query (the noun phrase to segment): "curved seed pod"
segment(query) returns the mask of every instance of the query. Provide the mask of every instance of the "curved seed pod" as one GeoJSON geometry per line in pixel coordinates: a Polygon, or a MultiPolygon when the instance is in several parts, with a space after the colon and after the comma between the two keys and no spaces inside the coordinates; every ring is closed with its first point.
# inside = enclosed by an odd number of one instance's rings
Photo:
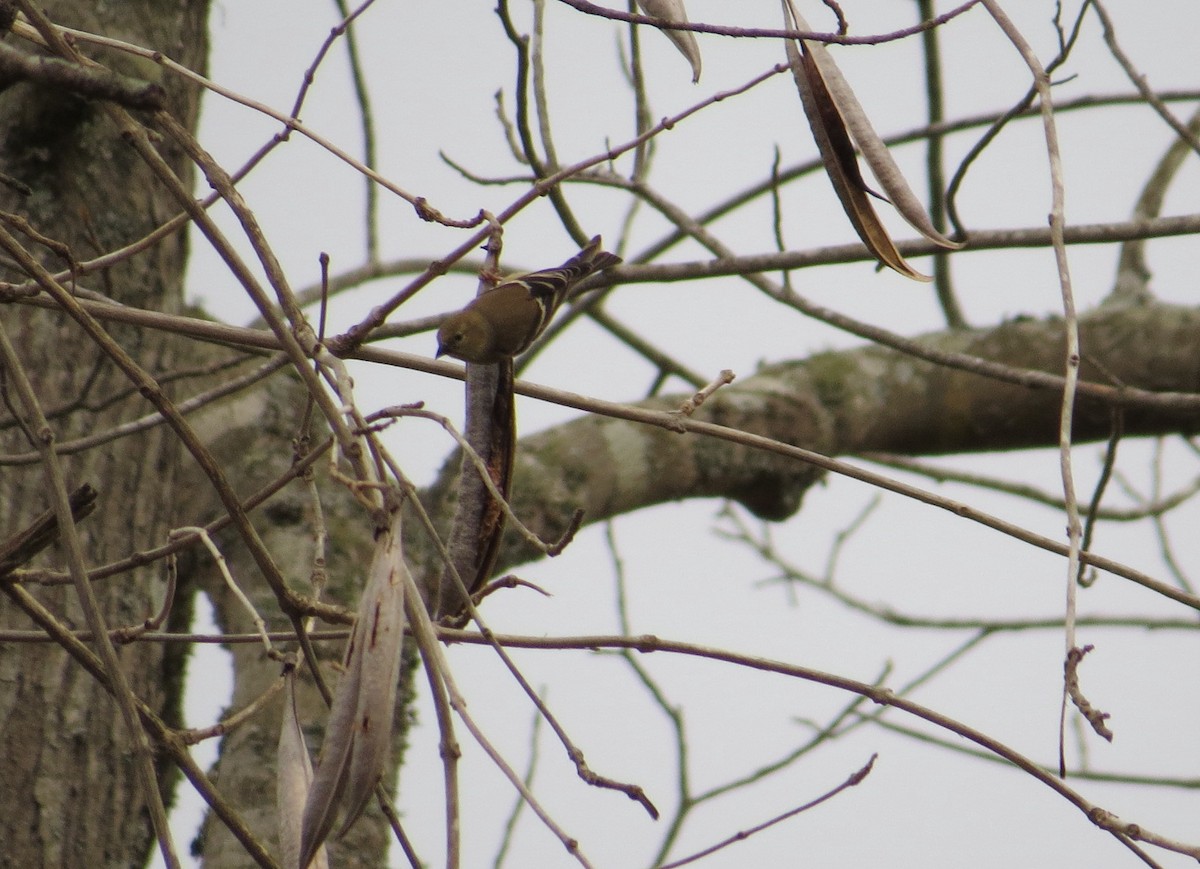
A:
{"type": "MultiPolygon", "coordinates": [[[[912,191],[885,145],[873,128],[867,115],[824,44],[811,41],[802,41],[803,51],[811,58],[832,102],[871,171],[884,189],[890,202],[912,227],[935,244],[948,249],[959,249],[964,246],[947,238],[934,227],[922,203],[912,191]]],[[[810,30],[809,25],[788,0],[784,0],[785,21],[791,19],[791,26],[798,30],[810,30]]]]}
{"type": "MultiPolygon", "coordinates": [[[[688,61],[693,70],[693,83],[698,82],[701,72],[701,56],[694,32],[682,30],[665,29],[661,30],[675,45],[688,61]]],[[[688,19],[682,0],[637,0],[637,4],[646,15],[674,23],[687,23],[688,19]]]]}
{"type": "MultiPolygon", "coordinates": [[[[301,822],[306,799],[312,784],[313,770],[296,710],[296,672],[292,671],[287,674],[284,701],[284,714],[281,721],[277,761],[277,805],[279,817],[279,841],[285,867],[299,866],[302,831],[301,822]]],[[[320,846],[309,865],[311,869],[328,869],[328,860],[325,848],[320,846]]]]}
{"type": "Polygon", "coordinates": [[[346,804],[345,818],[339,834],[344,834],[361,813],[382,775],[389,754],[402,640],[405,626],[404,591],[408,569],[403,560],[398,513],[392,515],[390,526],[379,536],[347,651],[344,669],[336,689],[318,765],[304,811],[300,851],[302,868],[309,862],[334,825],[339,804],[346,804]]]}
{"type": "MultiPolygon", "coordinates": [[[[867,248],[880,262],[905,276],[918,281],[931,281],[930,277],[918,272],[902,257],[874,209],[847,130],[810,52],[793,40],[784,40],[787,57],[807,117],[829,178],[840,201],[857,234],[867,248]]],[[[786,22],[788,15],[788,0],[783,0],[786,22]]]]}
{"type": "Polygon", "coordinates": [[[371,798],[391,755],[391,740],[406,618],[404,610],[405,588],[411,581],[404,558],[400,535],[400,516],[396,513],[389,528],[376,542],[377,548],[357,620],[367,620],[360,679],[361,683],[355,719],[354,743],[344,799],[346,814],[338,835],[344,835],[355,822],[371,798]]]}

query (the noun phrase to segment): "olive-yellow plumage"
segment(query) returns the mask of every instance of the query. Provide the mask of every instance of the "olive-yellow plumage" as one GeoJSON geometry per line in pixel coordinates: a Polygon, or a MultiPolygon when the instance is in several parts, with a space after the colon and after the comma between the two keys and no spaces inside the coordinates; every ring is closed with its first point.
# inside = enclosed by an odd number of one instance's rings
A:
{"type": "Polygon", "coordinates": [[[570,289],[591,274],[621,262],[620,258],[601,249],[601,236],[596,236],[576,255],[558,267],[510,277],[477,297],[464,308],[448,317],[439,328],[437,356],[447,355],[474,364],[493,364],[515,356],[527,349],[549,323],[570,289]]]}

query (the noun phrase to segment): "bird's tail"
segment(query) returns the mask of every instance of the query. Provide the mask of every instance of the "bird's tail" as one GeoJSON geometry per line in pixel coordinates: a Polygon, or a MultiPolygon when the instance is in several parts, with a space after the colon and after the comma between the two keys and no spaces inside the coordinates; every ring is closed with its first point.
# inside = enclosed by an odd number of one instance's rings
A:
{"type": "Polygon", "coordinates": [[[601,249],[602,241],[601,236],[597,235],[591,239],[581,251],[558,267],[530,273],[522,276],[533,296],[553,301],[551,307],[555,308],[569,290],[577,283],[592,274],[622,262],[620,257],[601,249]]]}
{"type": "Polygon", "coordinates": [[[581,251],[561,266],[561,270],[580,271],[580,278],[593,273],[621,263],[622,259],[616,255],[601,249],[602,242],[601,235],[593,237],[581,251]]]}

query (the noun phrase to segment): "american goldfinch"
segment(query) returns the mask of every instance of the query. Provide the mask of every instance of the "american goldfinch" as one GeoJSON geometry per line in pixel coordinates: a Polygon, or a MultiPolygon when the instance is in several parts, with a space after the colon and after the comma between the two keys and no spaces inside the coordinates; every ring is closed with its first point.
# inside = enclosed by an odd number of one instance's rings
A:
{"type": "Polygon", "coordinates": [[[587,276],[621,262],[620,258],[601,249],[601,236],[595,236],[579,253],[558,267],[510,277],[477,297],[461,310],[449,316],[439,327],[437,357],[446,355],[474,364],[492,364],[517,355],[527,349],[546,327],[570,289],[587,276]]]}

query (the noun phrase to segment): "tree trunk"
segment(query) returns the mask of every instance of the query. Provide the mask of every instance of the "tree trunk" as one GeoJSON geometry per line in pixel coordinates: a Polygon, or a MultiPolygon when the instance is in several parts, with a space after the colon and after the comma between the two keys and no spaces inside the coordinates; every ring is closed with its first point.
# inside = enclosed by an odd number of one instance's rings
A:
{"type": "MultiPolygon", "coordinates": [[[[112,697],[65,652],[42,643],[0,643],[0,864],[7,866],[134,866],[143,863],[153,840],[133,760],[129,732],[112,697]]],[[[26,219],[33,230],[64,246],[78,262],[138,240],[178,209],[110,121],[103,104],[60,87],[12,80],[0,95],[0,171],[29,188],[28,196],[0,186],[0,208],[26,219]]],[[[6,305],[0,315],[60,446],[147,414],[152,408],[69,317],[24,306],[6,305]]],[[[88,482],[99,491],[98,509],[80,525],[89,569],[165,541],[180,463],[179,443],[164,426],[62,457],[69,487],[88,482]]],[[[207,51],[206,0],[96,4],[90,0],[38,3],[53,22],[154,47],[193,68],[204,69],[207,51]]],[[[127,304],[169,311],[179,310],[187,238],[182,230],[137,257],[80,278],[77,285],[127,304]]],[[[29,421],[12,391],[12,372],[2,372],[5,400],[0,412],[0,539],[5,539],[51,505],[41,463],[16,459],[35,450],[13,415],[29,421]]],[[[169,720],[179,718],[182,649],[160,644],[132,643],[117,650],[135,695],[169,720]]],[[[110,629],[137,625],[160,609],[164,595],[164,566],[156,564],[93,583],[110,629]]],[[[120,74],[162,81],[168,110],[189,127],[196,123],[197,90],[158,66],[81,47],[120,74]]],[[[112,325],[110,335],[158,377],[187,363],[190,349],[163,333],[112,325]]],[[[86,627],[73,586],[24,584],[44,606],[73,628],[86,627]]],[[[22,243],[53,273],[67,267],[65,257],[23,236],[22,243]]],[[[29,630],[31,619],[0,595],[0,627],[29,630]]],[[[51,546],[28,566],[64,569],[62,550],[51,546]]],[[[190,186],[192,173],[182,156],[165,147],[162,155],[190,186]]],[[[2,279],[17,283],[28,279],[4,259],[2,279]]],[[[30,44],[9,35],[7,47],[26,51],[30,44]]],[[[186,607],[173,610],[172,619],[187,621],[186,607]]]]}

